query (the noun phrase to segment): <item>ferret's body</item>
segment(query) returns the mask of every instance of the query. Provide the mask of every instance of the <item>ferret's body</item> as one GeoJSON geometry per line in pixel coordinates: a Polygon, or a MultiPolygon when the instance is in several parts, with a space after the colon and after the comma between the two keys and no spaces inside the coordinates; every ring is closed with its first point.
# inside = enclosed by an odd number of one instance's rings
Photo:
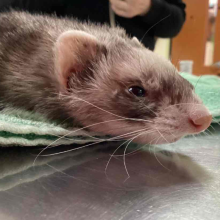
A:
{"type": "Polygon", "coordinates": [[[61,19],[38,15],[31,15],[27,13],[11,12],[0,14],[0,106],[3,108],[7,106],[37,112],[44,115],[50,120],[54,120],[58,122],[68,121],[70,126],[88,126],[101,123],[90,127],[91,130],[105,134],[118,135],[143,130],[136,139],[138,142],[151,143],[161,143],[174,141],[185,135],[202,131],[210,124],[210,116],[208,112],[194,93],[192,86],[178,74],[172,64],[143,47],[137,40],[128,38],[122,29],[90,24],[83,24],[75,20],[67,19],[61,19]],[[138,88],[138,92],[144,91],[144,95],[136,94],[138,88]],[[180,103],[189,103],[184,105],[180,103]]]}
{"type": "MultiPolygon", "coordinates": [[[[83,30],[100,34],[102,32],[104,36],[103,38],[107,38],[113,35],[118,35],[115,31],[111,33],[106,32],[108,28],[83,24],[74,20],[53,18],[44,16],[35,16],[25,13],[12,12],[8,13],[0,14],[0,104],[3,106],[7,105],[32,111],[36,111],[45,115],[50,119],[58,121],[62,120],[66,120],[69,116],[62,102],[63,99],[58,99],[59,89],[59,83],[55,77],[54,60],[54,45],[60,34],[69,30],[83,30]]],[[[76,123],[78,123],[72,119],[69,120],[76,123]]]]}

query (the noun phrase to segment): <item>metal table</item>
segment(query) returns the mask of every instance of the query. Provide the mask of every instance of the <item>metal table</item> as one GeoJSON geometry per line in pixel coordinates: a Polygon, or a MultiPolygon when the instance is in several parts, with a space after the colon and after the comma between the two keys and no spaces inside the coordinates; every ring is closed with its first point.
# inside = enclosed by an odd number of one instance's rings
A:
{"type": "Polygon", "coordinates": [[[141,149],[133,143],[126,152],[123,146],[115,152],[120,143],[107,143],[76,150],[76,147],[58,147],[47,150],[33,162],[41,149],[27,148],[0,148],[0,220],[82,220],[86,219],[93,220],[153,220],[157,219],[194,220],[211,220],[220,219],[220,126],[214,126],[214,130],[210,129],[210,134],[185,138],[176,143],[165,145],[160,147],[154,146],[141,149]],[[56,154],[70,149],[75,149],[67,153],[56,154]],[[128,155],[123,156],[124,152],[128,155]]]}

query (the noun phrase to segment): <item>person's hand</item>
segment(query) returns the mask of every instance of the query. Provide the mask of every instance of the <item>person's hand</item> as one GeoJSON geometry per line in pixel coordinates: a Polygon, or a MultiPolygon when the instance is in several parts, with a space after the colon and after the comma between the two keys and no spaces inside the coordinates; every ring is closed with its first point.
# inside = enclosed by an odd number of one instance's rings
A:
{"type": "Polygon", "coordinates": [[[149,10],[151,6],[151,1],[153,0],[108,0],[111,2],[111,6],[114,12],[118,15],[123,17],[130,18],[137,16],[142,16],[146,14],[149,10]]]}

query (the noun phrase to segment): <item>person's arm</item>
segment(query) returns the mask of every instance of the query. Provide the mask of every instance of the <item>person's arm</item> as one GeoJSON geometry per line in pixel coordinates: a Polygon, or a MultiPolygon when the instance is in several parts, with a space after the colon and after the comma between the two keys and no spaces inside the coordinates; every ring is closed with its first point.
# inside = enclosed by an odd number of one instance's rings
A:
{"type": "Polygon", "coordinates": [[[180,0],[108,0],[111,2],[111,6],[114,12],[119,16],[124,18],[133,20],[139,27],[146,28],[150,29],[150,33],[158,37],[173,37],[177,35],[181,29],[184,23],[185,19],[185,4],[180,0]]]}
{"type": "Polygon", "coordinates": [[[58,15],[62,10],[62,8],[63,0],[22,0],[0,0],[0,11],[8,10],[10,8],[17,10],[25,10],[31,12],[35,12],[52,13],[57,12],[58,15]]]}
{"type": "Polygon", "coordinates": [[[152,31],[154,32],[154,35],[158,37],[171,38],[177,35],[181,29],[185,21],[185,9],[186,5],[181,1],[183,0],[151,0],[151,7],[147,14],[143,16],[142,20],[143,20],[145,24],[149,27],[152,27],[152,31]]]}

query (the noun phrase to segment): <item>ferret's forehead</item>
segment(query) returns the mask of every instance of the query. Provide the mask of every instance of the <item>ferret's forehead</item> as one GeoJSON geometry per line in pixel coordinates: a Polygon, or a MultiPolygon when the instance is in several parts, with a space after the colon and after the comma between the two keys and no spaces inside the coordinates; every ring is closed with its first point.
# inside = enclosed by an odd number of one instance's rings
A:
{"type": "Polygon", "coordinates": [[[145,80],[149,78],[165,78],[172,77],[172,76],[176,71],[175,67],[168,61],[163,59],[162,59],[156,55],[152,52],[150,52],[146,49],[129,48],[131,49],[129,50],[125,50],[121,51],[120,48],[115,50],[112,54],[111,60],[114,60],[114,66],[118,71],[121,75],[125,75],[125,77],[129,77],[128,76],[145,80]]]}
{"type": "Polygon", "coordinates": [[[174,90],[178,91],[182,90],[183,91],[192,90],[192,85],[180,76],[175,67],[171,62],[164,58],[145,48],[126,47],[125,45],[126,50],[121,50],[121,48],[116,49],[115,53],[113,53],[112,57],[114,65],[114,72],[113,76],[120,80],[124,82],[139,82],[143,85],[149,85],[147,86],[153,85],[154,88],[158,88],[159,90],[163,90],[168,92],[172,92],[174,90]]]}

